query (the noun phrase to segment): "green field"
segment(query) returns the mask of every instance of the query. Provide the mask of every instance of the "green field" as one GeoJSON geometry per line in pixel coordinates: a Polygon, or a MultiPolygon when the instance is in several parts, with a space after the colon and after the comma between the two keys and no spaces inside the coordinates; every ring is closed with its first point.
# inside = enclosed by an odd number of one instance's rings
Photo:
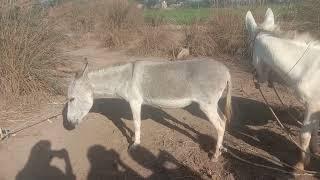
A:
{"type": "MultiPolygon", "coordinates": [[[[195,20],[206,21],[210,16],[221,13],[227,13],[238,14],[244,17],[246,12],[250,9],[256,15],[264,16],[267,6],[263,7],[264,6],[256,7],[248,7],[244,6],[239,8],[219,8],[215,9],[211,8],[201,8],[197,9],[193,8],[189,8],[167,9],[168,10],[160,9],[148,9],[144,10],[144,16],[146,21],[150,23],[150,20],[155,20],[169,23],[182,25],[185,24],[187,25],[192,23],[195,20]]],[[[277,17],[285,15],[288,15],[288,11],[289,11],[288,7],[284,6],[274,5],[269,5],[275,13],[277,17]]]]}
{"type": "Polygon", "coordinates": [[[144,11],[144,15],[147,20],[152,19],[160,19],[166,22],[168,22],[176,24],[190,24],[195,20],[207,20],[210,15],[211,9],[209,8],[202,8],[196,9],[186,8],[182,8],[180,9],[160,10],[158,10],[148,9],[144,11]]]}

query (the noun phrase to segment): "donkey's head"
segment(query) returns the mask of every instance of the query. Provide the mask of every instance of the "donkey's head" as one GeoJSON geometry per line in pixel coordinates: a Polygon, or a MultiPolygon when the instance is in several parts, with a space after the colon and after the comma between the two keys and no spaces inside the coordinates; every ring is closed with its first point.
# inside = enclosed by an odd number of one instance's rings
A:
{"type": "Polygon", "coordinates": [[[69,86],[68,91],[68,96],[67,117],[67,121],[70,125],[74,126],[80,123],[84,117],[90,110],[93,104],[93,91],[87,76],[87,68],[88,64],[87,62],[84,68],[81,72],[76,74],[74,79],[69,86]]]}
{"type": "Polygon", "coordinates": [[[265,15],[264,21],[262,24],[258,25],[257,24],[251,12],[252,11],[248,11],[245,18],[245,22],[246,28],[248,32],[250,40],[254,40],[257,34],[261,31],[267,31],[271,32],[276,30],[277,28],[277,27],[274,22],[274,15],[271,9],[269,8],[268,8],[265,15]]]}

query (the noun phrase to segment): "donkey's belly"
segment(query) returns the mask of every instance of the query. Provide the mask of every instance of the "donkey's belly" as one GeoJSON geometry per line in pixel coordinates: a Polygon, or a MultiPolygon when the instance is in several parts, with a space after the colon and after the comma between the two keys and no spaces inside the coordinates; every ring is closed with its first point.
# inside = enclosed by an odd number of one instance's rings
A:
{"type": "Polygon", "coordinates": [[[173,100],[165,99],[159,99],[145,100],[145,102],[143,103],[150,105],[163,108],[180,108],[185,107],[191,104],[192,102],[192,100],[188,98],[184,98],[186,99],[177,99],[173,100]]]}

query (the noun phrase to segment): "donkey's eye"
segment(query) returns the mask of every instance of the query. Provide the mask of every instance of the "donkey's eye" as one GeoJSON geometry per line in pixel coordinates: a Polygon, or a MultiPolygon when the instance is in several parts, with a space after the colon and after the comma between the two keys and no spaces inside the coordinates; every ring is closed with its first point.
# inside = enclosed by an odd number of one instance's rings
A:
{"type": "Polygon", "coordinates": [[[75,98],[70,98],[69,101],[70,102],[74,101],[75,98]]]}

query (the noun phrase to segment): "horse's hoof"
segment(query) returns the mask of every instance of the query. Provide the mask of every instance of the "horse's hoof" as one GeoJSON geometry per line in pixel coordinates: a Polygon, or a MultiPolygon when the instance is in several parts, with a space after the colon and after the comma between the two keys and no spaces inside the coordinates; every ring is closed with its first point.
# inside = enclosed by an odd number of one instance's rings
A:
{"type": "Polygon", "coordinates": [[[219,158],[221,154],[220,150],[219,152],[218,152],[211,157],[211,162],[215,162],[215,163],[219,161],[219,158]]]}
{"type": "Polygon", "coordinates": [[[139,144],[133,143],[133,144],[129,146],[128,150],[130,151],[134,151],[138,148],[139,144]]]}
{"type": "Polygon", "coordinates": [[[219,161],[219,157],[212,157],[211,160],[211,162],[217,163],[219,161]]]}
{"type": "Polygon", "coordinates": [[[301,170],[303,171],[304,169],[304,164],[301,162],[297,162],[299,163],[296,163],[294,167],[295,167],[296,171],[301,170]]]}

